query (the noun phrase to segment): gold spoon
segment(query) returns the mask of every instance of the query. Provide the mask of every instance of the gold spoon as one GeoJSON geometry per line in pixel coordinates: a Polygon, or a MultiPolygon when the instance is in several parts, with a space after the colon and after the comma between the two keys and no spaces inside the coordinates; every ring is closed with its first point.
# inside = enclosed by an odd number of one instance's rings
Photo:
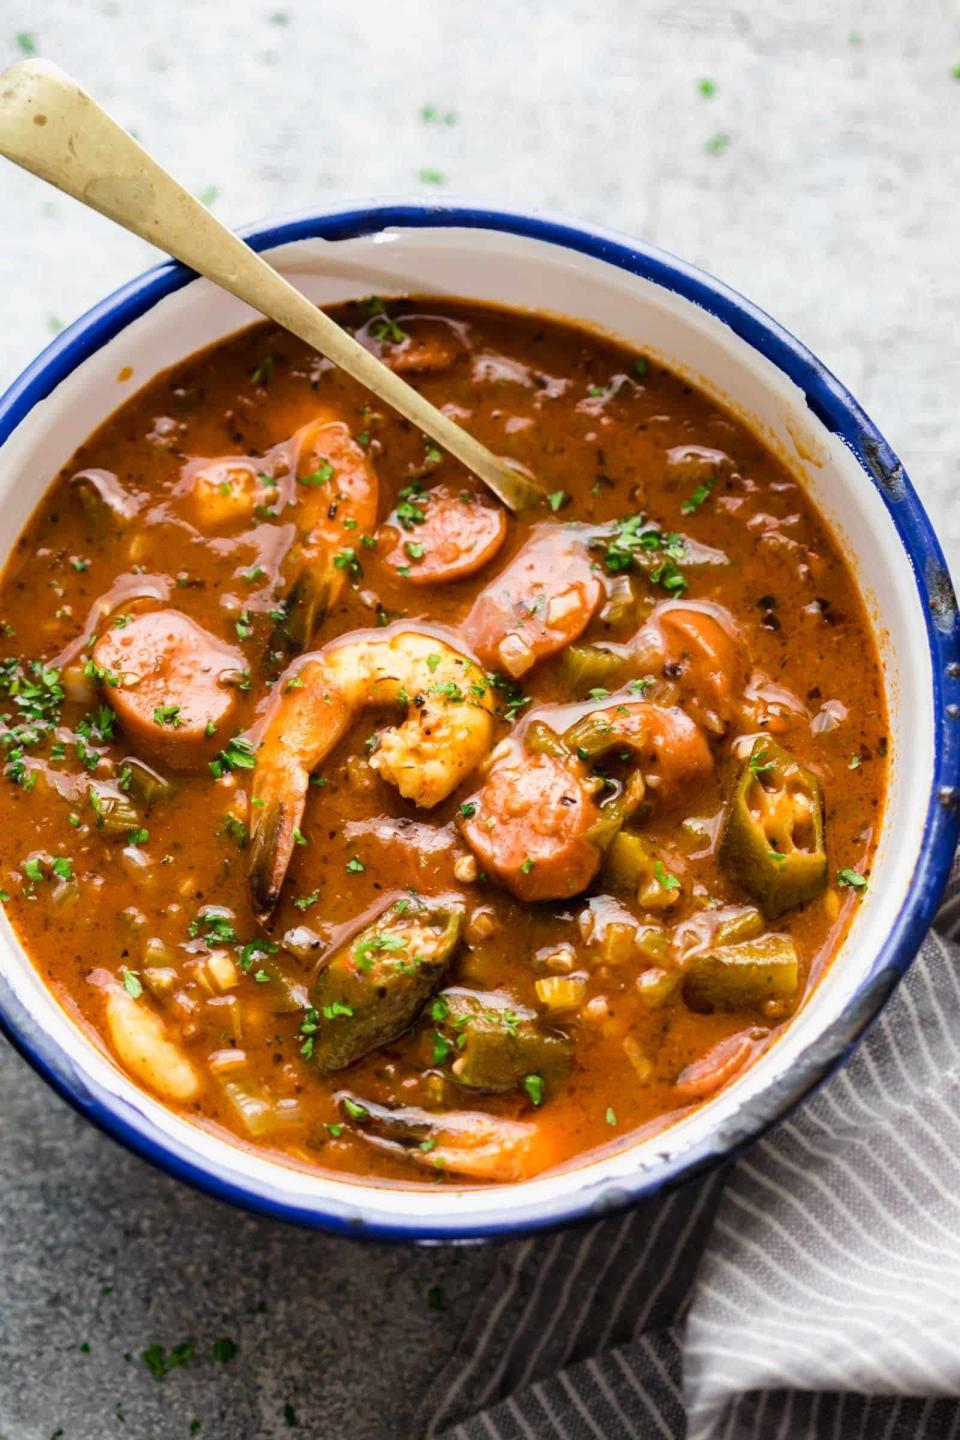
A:
{"type": "Polygon", "coordinates": [[[47,61],[25,60],[0,74],[0,153],[199,272],[317,350],[423,431],[480,478],[509,509],[517,511],[544,499],[543,489],[473,438],[372,355],[296,289],[180,185],[65,72],[47,61]]]}

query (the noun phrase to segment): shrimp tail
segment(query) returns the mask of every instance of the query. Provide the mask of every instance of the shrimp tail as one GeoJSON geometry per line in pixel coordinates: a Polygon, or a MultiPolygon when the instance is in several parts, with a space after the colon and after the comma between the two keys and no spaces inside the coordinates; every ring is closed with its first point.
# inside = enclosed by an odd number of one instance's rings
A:
{"type": "Polygon", "coordinates": [[[249,889],[255,915],[260,924],[268,924],[276,907],[295,847],[295,834],[303,816],[305,794],[296,801],[288,794],[281,798],[266,798],[262,809],[258,812],[251,836],[249,858],[249,889]]]}
{"type": "Polygon", "coordinates": [[[322,567],[307,563],[293,583],[283,609],[285,614],[277,626],[277,633],[288,650],[300,654],[309,648],[312,638],[336,596],[337,586],[330,575],[322,567]]]}

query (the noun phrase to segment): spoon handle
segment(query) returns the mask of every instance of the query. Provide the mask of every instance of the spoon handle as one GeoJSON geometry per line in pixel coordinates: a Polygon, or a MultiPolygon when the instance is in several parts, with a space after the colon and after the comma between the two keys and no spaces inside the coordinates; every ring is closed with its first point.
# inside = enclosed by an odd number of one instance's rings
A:
{"type": "Polygon", "coordinates": [[[173,178],[62,69],[44,60],[19,61],[0,76],[0,153],[201,273],[316,349],[418,427],[484,481],[508,508],[515,511],[544,499],[542,489],[493,454],[370,353],[280,275],[173,178]]]}

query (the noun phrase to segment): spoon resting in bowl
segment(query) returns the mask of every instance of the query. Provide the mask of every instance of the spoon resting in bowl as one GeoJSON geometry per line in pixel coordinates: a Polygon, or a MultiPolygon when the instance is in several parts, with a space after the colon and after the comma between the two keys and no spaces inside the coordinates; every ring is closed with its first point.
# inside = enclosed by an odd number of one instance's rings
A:
{"type": "Polygon", "coordinates": [[[484,482],[507,508],[515,512],[545,500],[544,489],[472,437],[354,339],[294,287],[175,180],[65,72],[47,61],[25,60],[0,74],[0,153],[114,221],[216,283],[318,351],[423,431],[484,482]]]}

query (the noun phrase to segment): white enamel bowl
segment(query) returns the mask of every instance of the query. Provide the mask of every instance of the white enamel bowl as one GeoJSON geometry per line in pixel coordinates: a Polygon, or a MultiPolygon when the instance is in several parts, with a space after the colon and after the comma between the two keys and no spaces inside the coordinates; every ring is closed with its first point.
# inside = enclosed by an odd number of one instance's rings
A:
{"type": "MultiPolygon", "coordinates": [[[[541,217],[452,206],[370,203],[346,211],[320,212],[256,228],[246,237],[319,303],[370,294],[432,293],[468,297],[564,316],[620,338],[671,365],[747,421],[798,474],[846,550],[876,626],[891,710],[892,787],[872,881],[837,961],[787,1030],[755,1066],[702,1108],[654,1139],[609,1150],[579,1167],[503,1188],[407,1190],[339,1181],[304,1173],[251,1154],[170,1113],[131,1083],[62,1011],[25,955],[5,918],[0,921],[0,1022],[9,1038],[46,1078],[92,1121],[153,1162],[223,1198],[286,1219],[354,1234],[419,1241],[499,1237],[598,1215],[635,1201],[737,1152],[783,1114],[848,1053],[913,957],[933,914],[956,845],[960,683],[955,601],[939,544],[900,464],[852,398],[803,347],[741,297],[675,259],[610,232],[541,217]]],[[[178,266],[166,263],[117,292],[58,337],[0,401],[0,542],[6,555],[52,477],[98,424],[157,372],[256,318],[245,306],[178,266]]]]}

